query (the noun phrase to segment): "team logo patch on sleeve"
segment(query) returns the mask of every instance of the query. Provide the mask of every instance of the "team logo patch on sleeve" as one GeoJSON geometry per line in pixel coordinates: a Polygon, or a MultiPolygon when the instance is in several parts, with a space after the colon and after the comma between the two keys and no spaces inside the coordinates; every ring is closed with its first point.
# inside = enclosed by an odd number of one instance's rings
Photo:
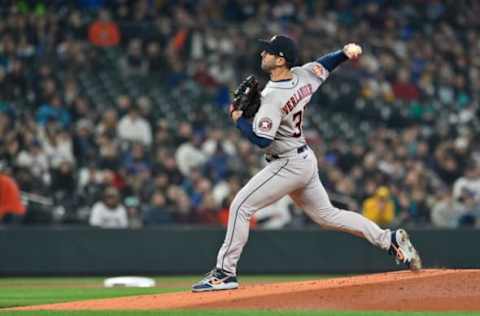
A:
{"type": "Polygon", "coordinates": [[[273,124],[271,119],[265,117],[265,118],[260,119],[258,125],[259,130],[263,132],[267,132],[271,130],[273,124]]]}

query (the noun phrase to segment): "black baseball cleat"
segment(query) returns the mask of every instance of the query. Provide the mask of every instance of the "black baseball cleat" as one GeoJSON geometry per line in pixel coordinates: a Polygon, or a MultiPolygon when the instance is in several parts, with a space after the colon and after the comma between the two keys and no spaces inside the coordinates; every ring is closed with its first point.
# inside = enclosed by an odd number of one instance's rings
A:
{"type": "Polygon", "coordinates": [[[391,239],[391,246],[388,253],[395,256],[395,260],[398,264],[402,263],[406,264],[409,269],[413,271],[417,271],[421,270],[422,266],[421,259],[417,251],[412,244],[409,237],[408,233],[403,229],[399,229],[392,232],[391,239]]]}
{"type": "Polygon", "coordinates": [[[224,270],[216,268],[211,271],[200,281],[192,286],[192,292],[198,292],[215,291],[222,290],[237,289],[239,286],[236,276],[227,274],[224,270]]]}

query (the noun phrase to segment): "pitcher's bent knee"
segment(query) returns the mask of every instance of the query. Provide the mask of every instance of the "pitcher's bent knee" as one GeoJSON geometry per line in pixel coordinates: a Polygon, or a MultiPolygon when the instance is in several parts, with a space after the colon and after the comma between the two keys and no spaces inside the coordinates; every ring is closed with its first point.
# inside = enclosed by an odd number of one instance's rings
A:
{"type": "Polygon", "coordinates": [[[249,220],[255,211],[256,210],[252,207],[245,201],[235,198],[230,205],[229,212],[229,216],[240,216],[245,219],[249,220]]]}

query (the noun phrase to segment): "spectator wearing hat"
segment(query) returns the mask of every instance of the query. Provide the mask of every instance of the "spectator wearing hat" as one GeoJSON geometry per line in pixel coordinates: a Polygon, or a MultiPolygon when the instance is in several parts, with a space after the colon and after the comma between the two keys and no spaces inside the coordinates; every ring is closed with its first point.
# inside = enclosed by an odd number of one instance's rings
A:
{"type": "Polygon", "coordinates": [[[390,225],[393,222],[395,214],[395,206],[390,196],[390,190],[385,186],[380,186],[376,191],[374,195],[366,199],[363,204],[363,215],[378,224],[379,226],[386,227],[390,225]]]}

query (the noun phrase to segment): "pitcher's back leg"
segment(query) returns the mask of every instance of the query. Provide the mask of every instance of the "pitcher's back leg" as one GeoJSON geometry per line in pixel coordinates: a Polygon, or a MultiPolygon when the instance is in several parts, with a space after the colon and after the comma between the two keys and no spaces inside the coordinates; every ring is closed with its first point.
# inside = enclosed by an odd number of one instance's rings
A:
{"type": "Polygon", "coordinates": [[[377,224],[355,212],[338,209],[332,205],[327,193],[320,180],[316,175],[308,185],[303,188],[297,190],[290,195],[294,201],[299,207],[303,208],[309,217],[321,226],[332,229],[347,232],[365,238],[374,245],[382,249],[389,250],[391,243],[391,231],[387,229],[383,230],[377,224]]]}

